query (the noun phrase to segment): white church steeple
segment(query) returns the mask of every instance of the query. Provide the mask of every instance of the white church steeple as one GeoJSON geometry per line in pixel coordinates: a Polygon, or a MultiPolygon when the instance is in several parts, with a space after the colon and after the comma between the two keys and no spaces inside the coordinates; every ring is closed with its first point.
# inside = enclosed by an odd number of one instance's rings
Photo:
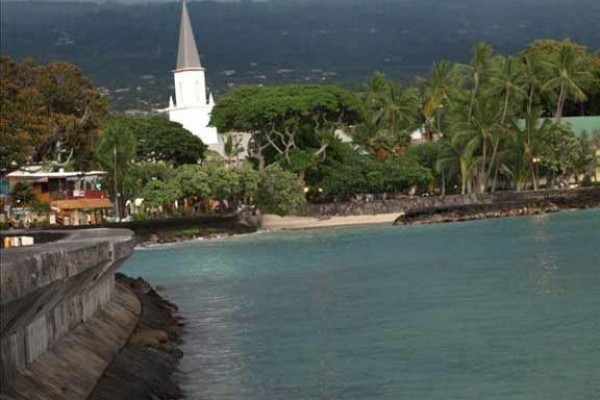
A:
{"type": "Polygon", "coordinates": [[[183,1],[182,6],[180,25],[179,41],[178,50],[177,67],[176,71],[195,69],[202,69],[199,56],[196,45],[190,20],[185,1],[183,1]]]}
{"type": "Polygon", "coordinates": [[[179,122],[187,129],[197,136],[207,145],[214,148],[219,142],[216,129],[208,126],[210,119],[210,114],[214,105],[211,93],[209,102],[207,96],[204,69],[201,64],[185,0],[183,0],[180,25],[178,52],[176,69],[173,71],[175,87],[175,104],[170,98],[169,111],[169,117],[171,121],[179,122]]]}

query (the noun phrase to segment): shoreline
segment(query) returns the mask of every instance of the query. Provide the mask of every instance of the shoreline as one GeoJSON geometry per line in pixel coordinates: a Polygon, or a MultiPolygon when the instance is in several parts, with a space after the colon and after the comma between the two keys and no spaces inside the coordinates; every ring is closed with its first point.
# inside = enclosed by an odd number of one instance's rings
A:
{"type": "Polygon", "coordinates": [[[351,216],[333,216],[325,218],[321,218],[298,216],[290,216],[282,217],[271,214],[265,214],[262,227],[256,231],[233,234],[229,233],[185,238],[180,238],[176,240],[155,242],[151,241],[141,241],[136,245],[135,250],[159,248],[163,246],[220,240],[224,240],[251,234],[262,233],[319,229],[368,226],[404,226],[447,223],[456,222],[466,222],[482,220],[532,216],[549,214],[566,211],[600,208],[600,204],[595,206],[581,207],[529,207],[512,208],[504,210],[473,213],[467,213],[455,210],[451,212],[428,212],[416,215],[401,213],[391,213],[351,216]]]}
{"type": "Polygon", "coordinates": [[[141,313],[137,323],[126,343],[105,370],[87,400],[177,400],[185,398],[177,378],[178,365],[183,354],[179,347],[182,341],[183,320],[178,313],[178,307],[157,293],[155,288],[142,278],[132,278],[118,272],[115,277],[117,284],[136,297],[141,305],[141,313]]]}
{"type": "Polygon", "coordinates": [[[297,214],[283,217],[272,214],[263,214],[260,221],[256,218],[245,215],[231,216],[227,224],[203,225],[201,221],[194,223],[185,220],[179,225],[167,224],[165,229],[161,226],[145,226],[145,230],[136,234],[138,248],[151,248],[156,245],[176,243],[184,243],[218,239],[258,232],[344,227],[370,225],[410,225],[469,221],[554,213],[562,210],[596,208],[600,207],[600,188],[584,188],[575,190],[552,190],[497,193],[476,197],[453,195],[447,197],[407,198],[399,198],[366,202],[348,202],[317,204],[309,204],[297,214]]]}
{"type": "Polygon", "coordinates": [[[331,216],[326,218],[322,218],[298,216],[290,216],[282,217],[271,214],[264,214],[262,224],[262,230],[272,231],[289,230],[296,230],[320,228],[341,227],[367,225],[390,224],[391,226],[399,216],[399,213],[385,213],[383,214],[361,215],[339,216],[331,216]]]}
{"type": "Polygon", "coordinates": [[[564,211],[600,208],[600,204],[594,206],[582,207],[559,207],[555,206],[537,207],[519,207],[500,210],[493,210],[474,212],[470,212],[463,210],[451,210],[447,212],[428,212],[412,214],[408,213],[393,213],[353,216],[334,216],[324,219],[294,216],[282,217],[271,215],[264,215],[268,217],[266,225],[264,221],[262,229],[268,231],[293,231],[297,230],[355,226],[378,225],[403,226],[475,221],[480,220],[530,216],[548,214],[564,211]]]}

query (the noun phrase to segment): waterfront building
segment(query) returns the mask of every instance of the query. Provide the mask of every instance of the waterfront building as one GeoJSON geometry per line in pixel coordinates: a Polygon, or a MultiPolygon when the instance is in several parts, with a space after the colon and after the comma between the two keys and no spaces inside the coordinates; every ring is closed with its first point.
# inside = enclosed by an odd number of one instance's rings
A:
{"type": "Polygon", "coordinates": [[[182,5],[177,62],[176,68],[173,72],[175,88],[175,99],[171,96],[167,110],[171,121],[177,122],[198,137],[212,150],[222,154],[223,147],[216,128],[209,126],[211,112],[215,103],[211,93],[207,93],[205,75],[205,69],[202,67],[193,32],[185,0],[182,5]]]}
{"type": "Polygon", "coordinates": [[[46,171],[40,166],[28,166],[7,174],[6,179],[12,191],[18,183],[24,183],[31,187],[31,191],[36,205],[45,204],[47,208],[34,207],[30,204],[25,204],[19,199],[10,199],[10,206],[6,212],[8,219],[26,224],[45,221],[49,224],[68,225],[82,225],[100,223],[107,217],[108,213],[113,207],[108,191],[101,188],[100,182],[107,173],[103,171],[46,171]]]}

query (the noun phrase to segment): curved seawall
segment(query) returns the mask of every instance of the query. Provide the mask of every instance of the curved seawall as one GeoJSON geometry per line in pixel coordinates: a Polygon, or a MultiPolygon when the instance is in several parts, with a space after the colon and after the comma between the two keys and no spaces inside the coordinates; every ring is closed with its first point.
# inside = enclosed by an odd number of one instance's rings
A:
{"type": "Polygon", "coordinates": [[[128,338],[135,325],[140,312],[139,302],[134,294],[115,286],[114,273],[131,254],[135,245],[132,232],[124,229],[93,229],[85,231],[30,233],[39,245],[1,250],[0,293],[1,398],[23,398],[82,399],[89,394],[103,371],[128,338]]]}

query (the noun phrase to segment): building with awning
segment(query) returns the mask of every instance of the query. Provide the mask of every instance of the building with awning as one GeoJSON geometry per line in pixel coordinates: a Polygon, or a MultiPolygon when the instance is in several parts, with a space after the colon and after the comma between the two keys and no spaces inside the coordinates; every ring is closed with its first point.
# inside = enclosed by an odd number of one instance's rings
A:
{"type": "MultiPolygon", "coordinates": [[[[6,179],[12,191],[18,183],[29,184],[36,199],[37,204],[47,204],[49,209],[45,214],[50,224],[77,225],[92,224],[102,222],[113,207],[108,191],[102,188],[102,181],[107,172],[101,171],[46,171],[40,166],[27,166],[6,175],[6,179]]],[[[28,219],[28,213],[24,212],[18,215],[18,219],[28,219]]],[[[37,215],[30,218],[34,223],[36,219],[44,218],[37,215]]],[[[23,208],[24,204],[12,204],[18,208],[23,208]]]]}

